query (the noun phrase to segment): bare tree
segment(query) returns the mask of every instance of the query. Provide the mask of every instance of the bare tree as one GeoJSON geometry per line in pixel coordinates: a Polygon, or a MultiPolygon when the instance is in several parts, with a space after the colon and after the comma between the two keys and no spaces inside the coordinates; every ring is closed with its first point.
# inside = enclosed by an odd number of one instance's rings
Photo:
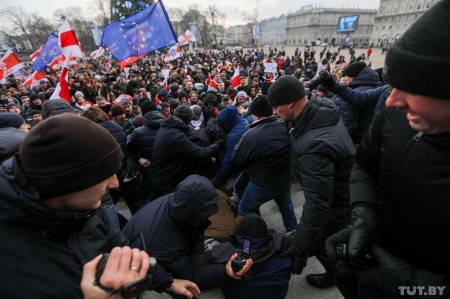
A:
{"type": "Polygon", "coordinates": [[[92,6],[96,8],[97,15],[94,18],[94,22],[99,26],[103,27],[109,24],[110,22],[110,1],[108,0],[93,0],[91,4],[92,6]]]}

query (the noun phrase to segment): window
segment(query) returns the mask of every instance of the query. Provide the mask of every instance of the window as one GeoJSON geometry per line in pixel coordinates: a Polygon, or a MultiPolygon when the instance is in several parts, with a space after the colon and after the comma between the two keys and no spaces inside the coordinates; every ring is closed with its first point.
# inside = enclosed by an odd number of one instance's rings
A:
{"type": "Polygon", "coordinates": [[[418,4],[417,6],[417,10],[420,10],[421,8],[421,4],[418,4]]]}
{"type": "Polygon", "coordinates": [[[429,2],[425,4],[427,5],[425,6],[427,9],[430,8],[430,3],[429,2]]]}
{"type": "Polygon", "coordinates": [[[385,30],[385,26],[383,24],[382,30],[385,30]]]}
{"type": "Polygon", "coordinates": [[[399,29],[399,24],[397,24],[396,27],[396,29],[399,29]]]}
{"type": "Polygon", "coordinates": [[[389,30],[393,29],[392,28],[392,25],[389,25],[389,30]]]}
{"type": "Polygon", "coordinates": [[[403,28],[406,29],[407,28],[407,24],[404,24],[403,28]]]}
{"type": "Polygon", "coordinates": [[[410,5],[408,10],[412,10],[413,9],[413,5],[410,5]]]}

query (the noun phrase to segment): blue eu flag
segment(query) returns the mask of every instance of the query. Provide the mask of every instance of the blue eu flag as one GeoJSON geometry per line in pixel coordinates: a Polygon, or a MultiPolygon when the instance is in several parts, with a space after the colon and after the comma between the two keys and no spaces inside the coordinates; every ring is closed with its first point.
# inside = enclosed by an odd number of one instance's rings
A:
{"type": "Polygon", "coordinates": [[[108,25],[104,29],[101,43],[118,61],[122,61],[127,58],[134,56],[138,56],[155,50],[175,44],[177,41],[177,37],[172,26],[162,2],[158,1],[145,9],[130,17],[108,25]]]}
{"type": "Polygon", "coordinates": [[[40,53],[39,55],[34,62],[31,67],[34,70],[38,72],[45,70],[45,69],[49,63],[50,64],[55,57],[61,55],[62,53],[62,49],[58,42],[58,38],[55,34],[51,33],[48,38],[46,42],[42,48],[40,53]]]}

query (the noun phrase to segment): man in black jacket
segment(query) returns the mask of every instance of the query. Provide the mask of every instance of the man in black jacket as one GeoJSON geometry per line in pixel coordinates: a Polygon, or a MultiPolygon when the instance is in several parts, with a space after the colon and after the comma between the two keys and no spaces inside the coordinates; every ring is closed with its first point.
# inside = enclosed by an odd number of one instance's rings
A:
{"type": "Polygon", "coordinates": [[[299,225],[295,234],[295,243],[290,252],[295,255],[292,273],[300,275],[310,255],[315,255],[326,269],[326,274],[314,274],[306,276],[308,283],[317,287],[324,287],[334,284],[334,270],[327,256],[325,249],[325,240],[340,229],[345,227],[350,221],[349,188],[349,178],[354,156],[355,148],[334,104],[330,99],[316,99],[308,100],[306,93],[300,81],[291,76],[282,76],[269,88],[268,98],[276,113],[287,122],[292,122],[293,126],[290,132],[294,172],[303,188],[305,197],[305,201],[299,225]]]}
{"type": "Polygon", "coordinates": [[[166,194],[173,192],[178,184],[189,175],[196,173],[193,161],[194,158],[208,159],[216,154],[219,148],[217,144],[213,144],[207,147],[201,147],[189,140],[187,135],[189,131],[188,125],[193,118],[193,113],[189,106],[181,105],[175,109],[174,114],[167,119],[157,133],[153,147],[152,160],[149,170],[152,175],[150,177],[150,186],[152,190],[152,200],[166,194]]]}
{"type": "Polygon", "coordinates": [[[387,109],[382,111],[364,137],[359,147],[351,177],[352,224],[327,240],[327,251],[331,258],[336,258],[336,246],[341,243],[348,244],[348,253],[351,258],[360,258],[365,250],[370,250],[378,266],[364,271],[355,271],[358,281],[353,297],[366,298],[404,298],[406,293],[416,298],[426,295],[436,295],[432,298],[447,298],[450,294],[450,222],[448,218],[450,214],[450,95],[448,88],[450,81],[450,62],[448,58],[450,27],[450,1],[445,0],[439,2],[419,19],[388,51],[383,77],[393,88],[386,102],[387,109]],[[434,76],[434,80],[421,80],[426,75],[434,76]]]}
{"type": "Polygon", "coordinates": [[[146,243],[137,242],[132,244],[140,248],[146,248],[164,269],[166,273],[166,277],[170,277],[169,273],[177,278],[187,279],[196,283],[201,290],[216,288],[241,278],[249,269],[251,265],[250,259],[241,271],[234,273],[231,267],[231,258],[226,265],[204,265],[196,259],[197,255],[204,255],[204,230],[210,225],[209,217],[218,211],[216,190],[207,178],[196,175],[191,175],[179,183],[174,193],[163,196],[147,204],[132,217],[122,231],[128,238],[133,239],[142,232],[146,243]]]}
{"type": "MultiPolygon", "coordinates": [[[[272,108],[269,104],[266,96],[260,96],[253,101],[250,108],[253,116],[254,122],[249,126],[250,130],[243,135],[234,151],[232,158],[232,163],[247,173],[250,179],[240,199],[238,210],[238,215],[244,215],[252,213],[259,213],[260,206],[266,202],[274,199],[278,206],[287,232],[297,229],[297,223],[290,194],[292,173],[291,154],[289,136],[288,130],[285,122],[281,121],[277,116],[273,116],[273,112],[272,108]]],[[[241,175],[239,178],[246,177],[241,175]]]]}

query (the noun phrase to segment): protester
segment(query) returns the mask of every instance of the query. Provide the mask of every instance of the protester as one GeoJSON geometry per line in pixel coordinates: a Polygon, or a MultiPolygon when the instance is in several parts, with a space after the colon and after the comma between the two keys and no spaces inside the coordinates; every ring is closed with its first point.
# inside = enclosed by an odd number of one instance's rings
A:
{"type": "Polygon", "coordinates": [[[0,163],[9,158],[18,152],[21,143],[24,138],[29,131],[29,128],[21,117],[15,114],[11,113],[4,113],[0,113],[0,163]]]}
{"type": "Polygon", "coordinates": [[[361,257],[363,250],[369,250],[377,265],[365,270],[346,267],[340,262],[341,271],[347,272],[347,282],[352,270],[356,276],[352,291],[343,295],[350,298],[402,298],[401,288],[422,287],[428,291],[429,286],[439,290],[434,294],[439,298],[448,298],[450,287],[448,276],[450,269],[448,232],[450,228],[447,218],[450,210],[448,195],[450,185],[449,168],[450,98],[446,87],[449,83],[447,46],[441,44],[444,37],[450,35],[450,1],[441,1],[424,14],[387,52],[383,77],[393,88],[385,103],[388,108],[380,113],[363,139],[358,150],[351,178],[352,224],[327,240],[327,252],[332,259],[336,259],[336,245],[342,243],[348,245],[348,253],[351,258],[361,257]],[[436,70],[441,70],[438,80],[422,81],[423,76],[436,76],[436,70]]]}

